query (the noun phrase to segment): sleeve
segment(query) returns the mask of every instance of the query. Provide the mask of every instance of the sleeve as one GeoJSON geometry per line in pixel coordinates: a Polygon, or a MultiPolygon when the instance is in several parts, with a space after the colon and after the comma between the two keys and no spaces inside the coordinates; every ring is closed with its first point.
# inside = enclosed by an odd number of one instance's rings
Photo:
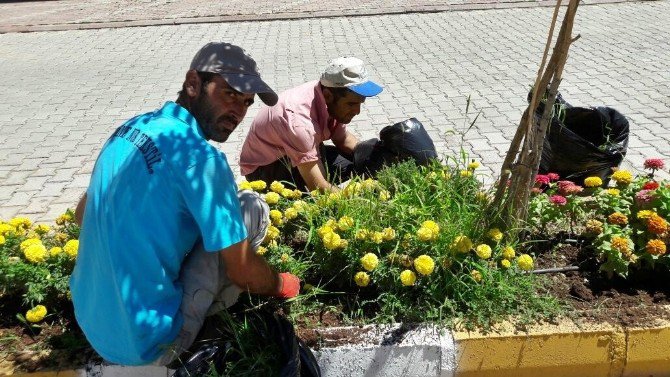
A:
{"type": "Polygon", "coordinates": [[[213,252],[229,247],[246,239],[247,233],[242,217],[234,177],[224,154],[218,153],[205,159],[198,164],[194,164],[187,169],[185,179],[181,184],[183,197],[187,208],[198,225],[202,236],[205,250],[213,252]]]}
{"type": "Polygon", "coordinates": [[[285,128],[286,132],[280,132],[279,136],[282,140],[286,154],[291,161],[292,165],[295,166],[308,162],[316,161],[319,159],[318,154],[317,141],[315,128],[310,119],[299,115],[291,111],[287,111],[285,128]]]}

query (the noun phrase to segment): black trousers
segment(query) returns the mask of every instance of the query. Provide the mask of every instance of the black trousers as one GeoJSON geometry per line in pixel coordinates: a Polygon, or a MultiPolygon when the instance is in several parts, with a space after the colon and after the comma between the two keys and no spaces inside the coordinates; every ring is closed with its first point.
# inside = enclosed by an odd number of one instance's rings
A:
{"type": "MultiPolygon", "coordinates": [[[[259,167],[251,173],[244,177],[249,181],[260,180],[265,181],[268,185],[275,181],[280,181],[292,183],[299,189],[303,191],[307,190],[305,182],[296,166],[292,168],[291,161],[285,156],[270,164],[259,167]]],[[[333,184],[338,184],[349,179],[357,173],[354,165],[352,156],[346,156],[339,151],[335,146],[320,144],[320,151],[321,159],[326,170],[326,179],[333,184]]]]}

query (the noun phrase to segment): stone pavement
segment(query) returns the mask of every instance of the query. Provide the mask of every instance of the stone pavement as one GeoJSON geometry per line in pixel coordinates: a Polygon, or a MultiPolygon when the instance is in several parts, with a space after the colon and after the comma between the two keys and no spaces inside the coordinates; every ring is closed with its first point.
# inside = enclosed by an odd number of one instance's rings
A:
{"type": "MultiPolygon", "coordinates": [[[[258,1],[236,0],[221,1],[199,0],[105,0],[11,1],[6,2],[0,1],[0,33],[11,32],[84,29],[106,27],[119,27],[255,20],[300,19],[316,17],[336,17],[402,13],[433,12],[449,10],[461,10],[550,6],[555,5],[555,0],[339,0],[336,7],[328,8],[328,3],[321,0],[286,0],[258,1]]],[[[620,2],[628,0],[582,0],[582,3],[591,4],[620,2]]]]}
{"type": "MultiPolygon", "coordinates": [[[[447,156],[458,156],[461,150],[483,162],[482,177],[489,182],[495,178],[526,104],[525,97],[538,68],[552,12],[548,7],[507,9],[286,20],[259,22],[239,22],[66,31],[0,34],[0,74],[4,96],[0,106],[0,220],[23,214],[39,221],[51,221],[67,208],[73,206],[86,187],[97,153],[111,132],[130,116],[160,107],[165,100],[174,100],[192,56],[208,40],[225,40],[244,46],[258,62],[265,79],[279,91],[317,77],[329,59],[342,55],[355,55],[369,62],[372,74],[386,89],[378,98],[370,98],[350,128],[362,138],[375,137],[380,128],[414,116],[425,124],[441,153],[447,156]],[[462,133],[479,112],[475,126],[461,139],[462,133]],[[472,98],[469,113],[465,113],[467,97],[472,98]]],[[[640,169],[646,157],[660,157],[670,164],[670,38],[667,27],[670,16],[670,1],[585,5],[578,10],[574,33],[582,36],[572,47],[560,92],[572,105],[608,105],[629,117],[632,131],[626,163],[640,169]]],[[[237,132],[220,148],[228,155],[234,171],[238,175],[237,156],[251,120],[260,105],[258,100],[237,132]]]]}

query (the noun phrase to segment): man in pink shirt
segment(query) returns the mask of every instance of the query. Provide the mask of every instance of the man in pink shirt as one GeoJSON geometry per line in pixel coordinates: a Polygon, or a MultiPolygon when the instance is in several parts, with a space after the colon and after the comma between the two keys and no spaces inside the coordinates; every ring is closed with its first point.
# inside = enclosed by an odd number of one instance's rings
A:
{"type": "Polygon", "coordinates": [[[352,160],[353,151],[359,140],[345,128],[359,112],[367,97],[376,96],[384,89],[370,80],[364,62],[354,57],[341,57],[331,61],[319,80],[309,82],[281,93],[277,104],[272,107],[263,107],[256,115],[243,145],[240,157],[241,174],[250,181],[261,180],[270,183],[275,180],[293,182],[300,189],[331,191],[339,190],[336,183],[349,179],[351,173],[356,173],[352,160]],[[332,140],[334,147],[322,144],[326,140],[332,140]]]}

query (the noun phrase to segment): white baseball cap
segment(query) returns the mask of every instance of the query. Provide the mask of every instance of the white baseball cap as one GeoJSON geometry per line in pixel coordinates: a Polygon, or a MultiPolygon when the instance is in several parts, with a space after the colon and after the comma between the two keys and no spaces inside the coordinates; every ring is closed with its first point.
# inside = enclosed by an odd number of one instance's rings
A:
{"type": "Polygon", "coordinates": [[[364,62],[358,58],[352,57],[340,57],[331,61],[321,76],[320,82],[324,87],[338,88],[345,87],[354,92],[362,96],[367,97],[375,96],[382,92],[383,88],[368,78],[368,73],[364,62]]]}

